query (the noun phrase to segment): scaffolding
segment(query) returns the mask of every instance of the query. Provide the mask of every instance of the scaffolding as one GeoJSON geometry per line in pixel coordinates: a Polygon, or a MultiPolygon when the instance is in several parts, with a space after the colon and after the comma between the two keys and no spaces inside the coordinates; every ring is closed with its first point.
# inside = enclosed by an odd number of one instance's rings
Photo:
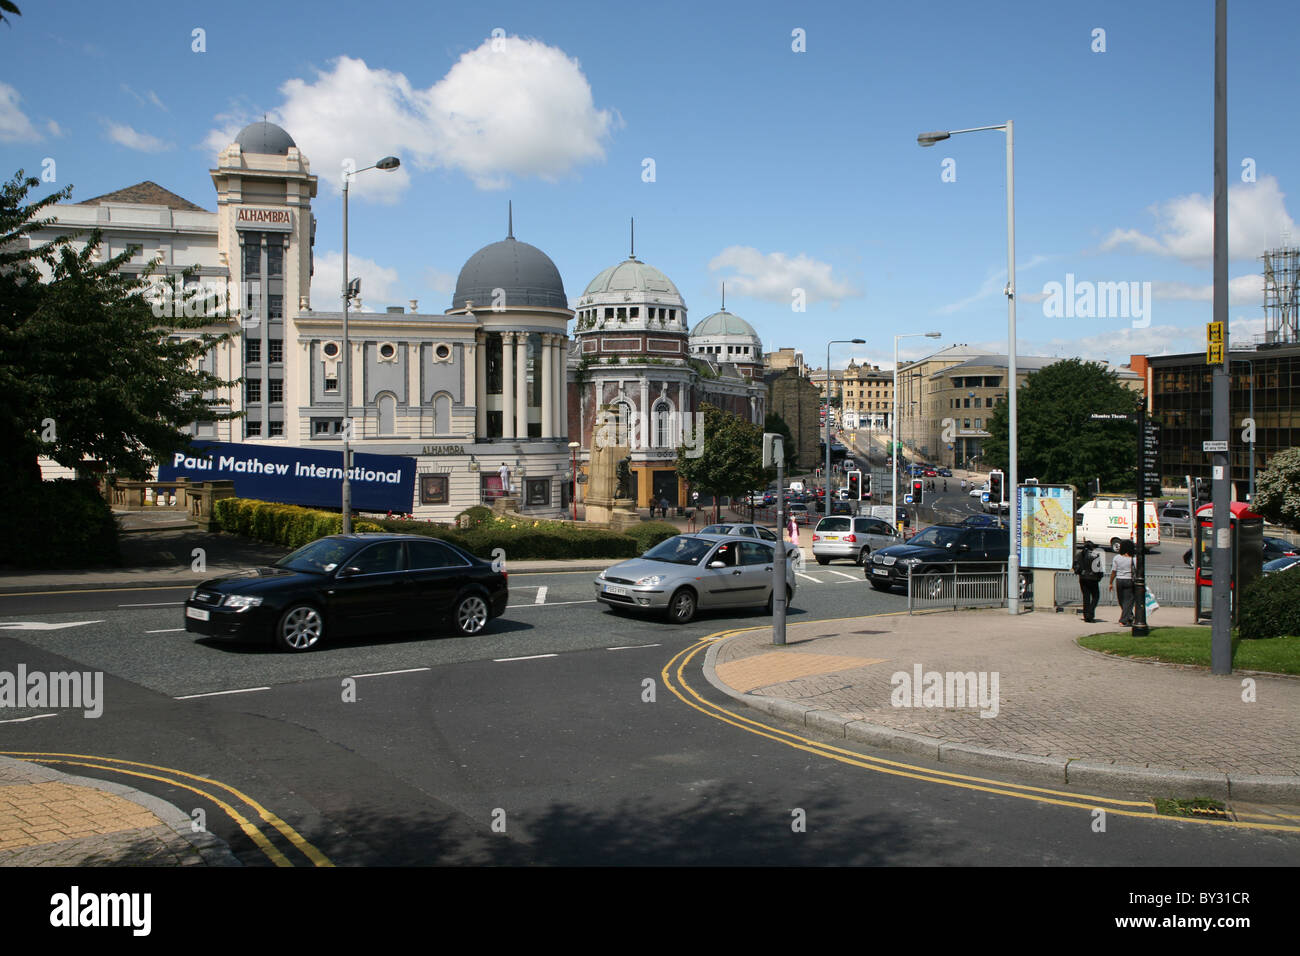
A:
{"type": "Polygon", "coordinates": [[[1265,345],[1300,344],[1300,332],[1297,325],[1297,283],[1300,278],[1300,248],[1285,246],[1280,248],[1266,251],[1262,257],[1264,268],[1265,345]]]}

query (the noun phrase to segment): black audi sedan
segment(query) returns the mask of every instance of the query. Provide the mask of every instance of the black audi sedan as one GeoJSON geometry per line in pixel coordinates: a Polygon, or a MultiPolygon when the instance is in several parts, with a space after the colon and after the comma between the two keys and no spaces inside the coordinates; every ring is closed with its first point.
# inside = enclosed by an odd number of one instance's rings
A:
{"type": "Polygon", "coordinates": [[[504,611],[508,598],[508,573],[446,541],[417,535],[379,534],[332,535],[307,544],[269,566],[205,581],[196,588],[185,603],[184,618],[186,631],[212,637],[271,641],[278,648],[295,653],[309,650],[327,639],[361,636],[385,632],[419,631],[448,621],[459,635],[476,635],[504,611]]]}

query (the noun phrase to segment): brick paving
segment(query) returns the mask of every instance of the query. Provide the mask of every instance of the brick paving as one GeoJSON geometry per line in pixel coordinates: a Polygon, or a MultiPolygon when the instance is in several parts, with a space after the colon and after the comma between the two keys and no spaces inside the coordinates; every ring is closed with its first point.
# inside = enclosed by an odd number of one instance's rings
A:
{"type": "Polygon", "coordinates": [[[739,675],[733,689],[761,697],[780,698],[888,728],[982,748],[1043,757],[1096,760],[1129,767],[1294,777],[1300,783],[1300,679],[1254,675],[1256,702],[1242,701],[1244,675],[1214,676],[1206,670],[1113,658],[1078,647],[1074,639],[1082,634],[1115,631],[1115,623],[1084,624],[1072,615],[1038,612],[1012,617],[1002,610],[869,617],[789,627],[785,648],[774,647],[769,629],[743,633],[724,642],[717,650],[713,672],[720,682],[739,675]],[[997,716],[981,717],[979,707],[894,706],[892,675],[904,671],[911,678],[918,663],[924,672],[998,673],[997,716]],[[844,657],[844,665],[829,671],[825,662],[844,657]],[[778,663],[814,657],[808,665],[778,663]],[[770,683],[754,683],[766,673],[770,683]]]}

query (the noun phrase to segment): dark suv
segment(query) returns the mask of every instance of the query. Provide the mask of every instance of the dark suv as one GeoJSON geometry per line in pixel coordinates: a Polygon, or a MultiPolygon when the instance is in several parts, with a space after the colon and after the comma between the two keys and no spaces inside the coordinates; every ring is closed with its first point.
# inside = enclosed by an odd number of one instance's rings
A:
{"type": "Polygon", "coordinates": [[[1007,564],[1009,556],[1009,534],[1007,529],[961,526],[935,525],[918,534],[905,544],[894,545],[873,552],[869,562],[864,564],[865,576],[876,590],[886,590],[896,587],[906,588],[909,575],[915,573],[966,571],[997,571],[1007,564]]]}

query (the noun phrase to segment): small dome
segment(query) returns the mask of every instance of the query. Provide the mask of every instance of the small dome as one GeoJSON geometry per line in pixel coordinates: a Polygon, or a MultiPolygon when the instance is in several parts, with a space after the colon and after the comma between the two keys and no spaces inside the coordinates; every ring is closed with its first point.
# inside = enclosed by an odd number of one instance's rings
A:
{"type": "Polygon", "coordinates": [[[470,257],[461,270],[457,282],[452,305],[453,309],[466,308],[466,303],[471,301],[481,308],[491,307],[499,288],[504,291],[504,308],[537,307],[568,309],[568,302],[560,275],[552,260],[541,249],[509,237],[484,247],[470,257]]]}
{"type": "Polygon", "coordinates": [[[705,318],[696,325],[691,335],[692,339],[714,336],[748,336],[759,341],[759,336],[750,324],[738,316],[729,312],[724,309],[705,318]]]}
{"type": "Polygon", "coordinates": [[[251,124],[243,129],[234,140],[244,152],[271,155],[287,155],[289,149],[297,147],[295,141],[283,128],[268,122],[260,121],[251,124]]]}
{"type": "Polygon", "coordinates": [[[682,301],[679,291],[672,282],[659,270],[634,258],[630,258],[604,270],[590,282],[583,295],[631,295],[631,300],[642,301],[671,299],[675,304],[682,301]]]}

